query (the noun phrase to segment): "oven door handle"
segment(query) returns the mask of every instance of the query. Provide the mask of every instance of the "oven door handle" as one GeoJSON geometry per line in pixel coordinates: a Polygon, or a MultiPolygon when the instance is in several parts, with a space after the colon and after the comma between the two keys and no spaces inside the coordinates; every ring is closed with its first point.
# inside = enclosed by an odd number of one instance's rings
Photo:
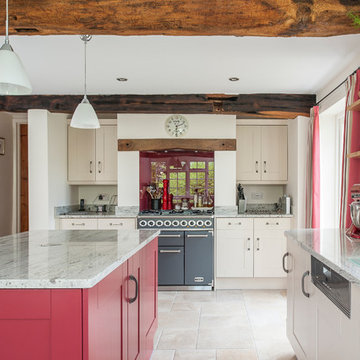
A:
{"type": "Polygon", "coordinates": [[[160,253],[181,253],[181,250],[159,250],[160,253]]]}
{"type": "Polygon", "coordinates": [[[159,235],[158,236],[158,237],[165,238],[179,238],[182,236],[179,234],[169,234],[167,235],[161,234],[159,235]]]}
{"type": "Polygon", "coordinates": [[[191,235],[193,234],[188,234],[187,237],[190,238],[207,238],[208,236],[208,234],[203,234],[201,235],[197,234],[191,235]]]}

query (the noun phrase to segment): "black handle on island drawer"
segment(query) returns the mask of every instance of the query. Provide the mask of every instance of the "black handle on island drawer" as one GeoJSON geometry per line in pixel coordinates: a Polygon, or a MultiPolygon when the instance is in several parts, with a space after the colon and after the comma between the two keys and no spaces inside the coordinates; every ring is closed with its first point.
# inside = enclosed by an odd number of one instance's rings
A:
{"type": "Polygon", "coordinates": [[[285,264],[285,260],[288,255],[289,257],[289,252],[287,252],[283,255],[282,262],[283,269],[285,273],[289,273],[289,271],[290,270],[286,269],[285,264]]]}
{"type": "Polygon", "coordinates": [[[305,291],[304,283],[305,279],[305,277],[310,275],[310,272],[308,271],[306,271],[302,276],[301,282],[302,292],[304,296],[309,298],[310,296],[310,294],[305,291]]]}
{"type": "Polygon", "coordinates": [[[129,276],[129,280],[131,280],[135,282],[135,294],[134,298],[129,298],[129,302],[130,304],[136,301],[138,296],[138,282],[135,276],[131,275],[129,276]]]}

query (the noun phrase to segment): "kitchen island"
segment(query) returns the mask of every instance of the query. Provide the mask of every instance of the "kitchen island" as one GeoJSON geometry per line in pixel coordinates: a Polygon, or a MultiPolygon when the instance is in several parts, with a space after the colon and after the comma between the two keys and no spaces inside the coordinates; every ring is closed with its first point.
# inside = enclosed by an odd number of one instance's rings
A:
{"type": "Polygon", "coordinates": [[[284,256],[284,266],[287,273],[287,335],[293,347],[298,359],[337,360],[342,358],[351,360],[359,358],[360,344],[360,242],[348,238],[343,230],[337,229],[302,229],[286,232],[287,240],[287,252],[284,256]]]}
{"type": "Polygon", "coordinates": [[[61,230],[45,230],[17,234],[0,238],[0,359],[65,359],[69,360],[92,359],[150,359],[153,347],[153,339],[157,326],[157,241],[158,231],[148,230],[95,231],[61,230]]]}

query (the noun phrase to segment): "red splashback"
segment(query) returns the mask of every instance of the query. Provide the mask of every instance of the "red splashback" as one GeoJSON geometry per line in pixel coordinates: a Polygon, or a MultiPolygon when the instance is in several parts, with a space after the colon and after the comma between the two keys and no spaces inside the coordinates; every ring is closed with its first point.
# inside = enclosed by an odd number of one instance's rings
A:
{"type": "Polygon", "coordinates": [[[140,152],[140,210],[145,210],[150,209],[150,197],[146,191],[146,187],[152,183],[162,186],[162,179],[167,178],[170,182],[169,192],[174,195],[174,202],[178,202],[183,198],[192,199],[195,188],[199,188],[201,192],[207,192],[214,201],[214,152],[180,151],[148,151],[146,152],[140,152]]]}

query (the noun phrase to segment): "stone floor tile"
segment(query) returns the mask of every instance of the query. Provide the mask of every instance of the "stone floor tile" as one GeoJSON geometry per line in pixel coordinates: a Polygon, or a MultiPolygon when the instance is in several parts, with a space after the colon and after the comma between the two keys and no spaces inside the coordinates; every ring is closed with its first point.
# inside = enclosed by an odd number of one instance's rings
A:
{"type": "Polygon", "coordinates": [[[251,327],[250,322],[246,314],[234,315],[236,314],[230,315],[204,315],[202,314],[200,318],[200,329],[207,328],[218,328],[239,327],[237,326],[243,327],[247,327],[251,332],[251,327]]]}
{"type": "Polygon", "coordinates": [[[163,299],[158,299],[158,311],[161,312],[166,312],[171,311],[172,306],[173,304],[173,300],[163,299]]]}
{"type": "Polygon", "coordinates": [[[189,291],[185,292],[178,292],[176,296],[174,301],[175,303],[192,302],[215,302],[216,300],[216,292],[214,291],[189,291]]]}
{"type": "Polygon", "coordinates": [[[177,350],[175,354],[174,360],[216,360],[216,350],[177,350]]]}
{"type": "Polygon", "coordinates": [[[159,322],[159,327],[162,328],[191,329],[199,328],[199,323],[200,311],[172,311],[170,312],[159,312],[158,316],[159,322]]]}
{"type": "Polygon", "coordinates": [[[199,328],[197,347],[199,349],[239,348],[240,349],[249,349],[254,347],[252,336],[252,330],[247,326],[242,327],[222,328],[221,329],[215,328],[199,328]]]}
{"type": "Polygon", "coordinates": [[[175,291],[158,291],[158,300],[174,300],[177,294],[177,292],[175,291]]]}
{"type": "Polygon", "coordinates": [[[175,350],[155,350],[152,355],[150,360],[173,360],[174,358],[175,350]]]}
{"type": "Polygon", "coordinates": [[[250,349],[218,349],[217,351],[217,355],[216,360],[258,360],[257,354],[255,350],[254,349],[248,350],[250,349]]]}
{"type": "Polygon", "coordinates": [[[257,340],[255,341],[258,354],[259,360],[296,360],[296,357],[292,348],[289,342],[285,339],[279,341],[269,340],[257,340]]]}
{"type": "Polygon", "coordinates": [[[198,302],[180,302],[178,303],[173,303],[171,310],[172,311],[200,311],[202,303],[198,302]]]}
{"type": "Polygon", "coordinates": [[[217,302],[213,303],[209,302],[210,303],[202,303],[201,308],[201,313],[204,315],[233,315],[246,314],[246,308],[244,303],[242,302],[217,302]]]}
{"type": "Polygon", "coordinates": [[[217,302],[230,302],[235,301],[235,302],[239,301],[240,302],[244,301],[243,294],[243,290],[220,290],[216,291],[216,298],[217,302]]]}
{"type": "Polygon", "coordinates": [[[176,329],[164,329],[159,340],[158,349],[166,349],[170,350],[185,349],[195,349],[197,340],[197,330],[181,329],[182,330],[176,329]]]}

